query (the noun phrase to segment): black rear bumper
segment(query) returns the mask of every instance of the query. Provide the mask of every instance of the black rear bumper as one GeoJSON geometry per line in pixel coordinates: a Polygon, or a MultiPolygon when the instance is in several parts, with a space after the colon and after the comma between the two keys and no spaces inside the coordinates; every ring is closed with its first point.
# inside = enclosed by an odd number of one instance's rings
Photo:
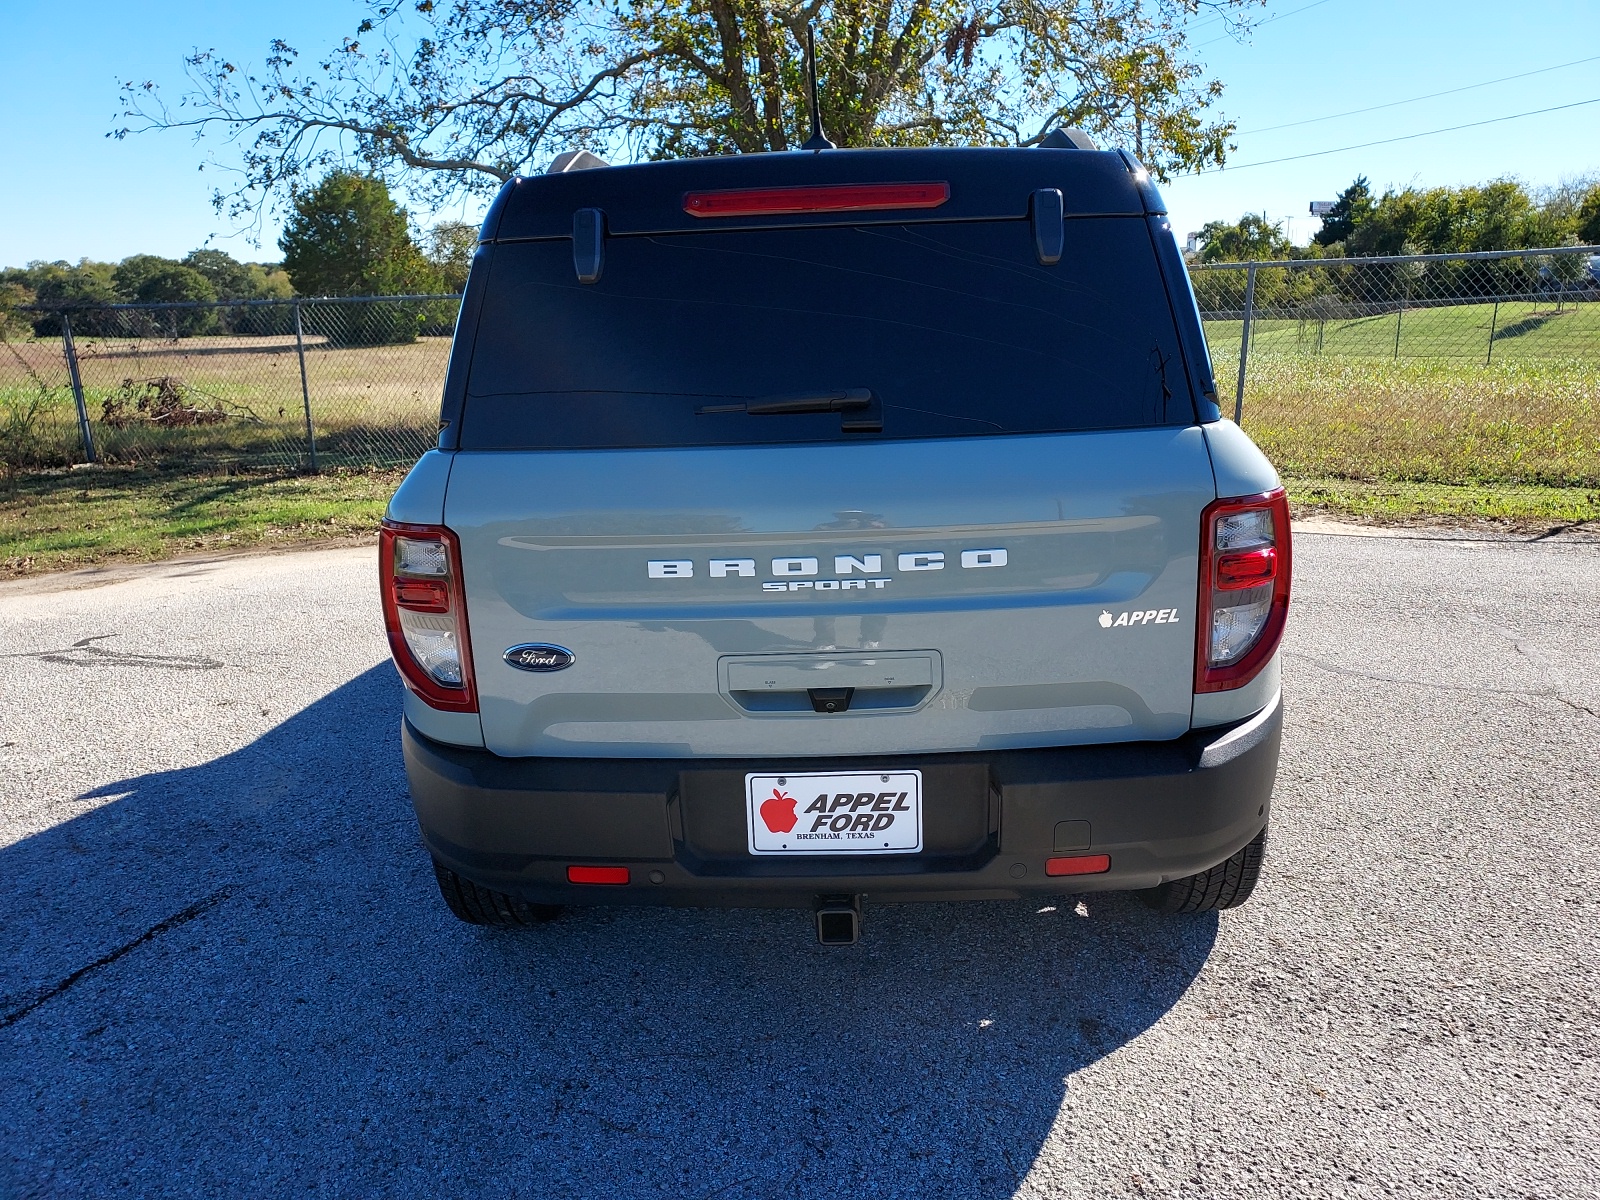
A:
{"type": "Polygon", "coordinates": [[[412,795],[427,847],[443,864],[476,883],[538,903],[809,906],[819,894],[862,893],[881,901],[972,899],[1146,888],[1207,869],[1250,842],[1267,822],[1281,736],[1282,704],[1278,700],[1240,724],[1197,731],[1170,742],[862,758],[779,760],[509,758],[428,741],[405,723],[401,734],[412,795]],[[746,771],[865,771],[918,768],[924,775],[924,852],[914,856],[795,859],[751,856],[746,850],[744,779],[746,771]],[[1109,854],[1109,872],[1052,878],[1044,868],[1051,856],[1109,854]],[[624,885],[571,885],[568,865],[626,865],[631,881],[624,885]]]}

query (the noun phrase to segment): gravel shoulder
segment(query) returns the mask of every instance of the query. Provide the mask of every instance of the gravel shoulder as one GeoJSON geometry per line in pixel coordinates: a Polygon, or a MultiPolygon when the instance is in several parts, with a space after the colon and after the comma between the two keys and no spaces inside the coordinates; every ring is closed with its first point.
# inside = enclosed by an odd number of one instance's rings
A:
{"type": "Polygon", "coordinates": [[[1296,602],[1284,661],[1288,716],[1267,873],[1254,901],[1223,917],[1159,918],[1128,897],[1063,897],[1053,904],[869,907],[861,945],[816,947],[806,912],[591,910],[529,934],[472,930],[439,903],[409,809],[396,735],[400,687],[384,656],[371,546],[162,564],[45,590],[38,579],[0,586],[0,864],[0,1195],[247,1194],[742,1197],[1600,1196],[1600,812],[1600,541],[1579,531],[1532,542],[1460,535],[1344,536],[1306,526],[1296,541],[1296,602]]]}

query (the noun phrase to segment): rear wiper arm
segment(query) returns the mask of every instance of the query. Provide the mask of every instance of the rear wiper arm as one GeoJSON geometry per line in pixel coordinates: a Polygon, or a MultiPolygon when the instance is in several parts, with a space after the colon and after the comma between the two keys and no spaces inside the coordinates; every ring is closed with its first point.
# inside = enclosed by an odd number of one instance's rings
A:
{"type": "Polygon", "coordinates": [[[847,432],[882,432],[881,406],[872,390],[863,388],[849,388],[765,397],[738,404],[707,406],[696,409],[697,415],[742,412],[752,415],[779,415],[824,413],[861,414],[844,418],[841,428],[847,432]]]}
{"type": "Polygon", "coordinates": [[[759,398],[748,402],[729,405],[708,406],[697,409],[697,414],[744,412],[754,415],[774,415],[808,413],[844,412],[870,407],[874,397],[870,389],[836,389],[832,390],[759,398]]]}

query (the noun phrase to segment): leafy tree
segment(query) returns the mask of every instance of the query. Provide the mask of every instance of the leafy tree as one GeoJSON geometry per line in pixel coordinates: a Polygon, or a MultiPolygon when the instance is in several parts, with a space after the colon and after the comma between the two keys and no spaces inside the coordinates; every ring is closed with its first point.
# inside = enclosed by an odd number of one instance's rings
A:
{"type": "Polygon", "coordinates": [[[1199,258],[1204,262],[1270,261],[1292,257],[1294,246],[1279,224],[1270,222],[1262,215],[1247,213],[1235,224],[1218,221],[1210,222],[1200,230],[1203,243],[1199,258]]]}
{"type": "Polygon", "coordinates": [[[210,302],[217,300],[217,292],[205,275],[174,260],[151,255],[135,255],[123,260],[114,270],[113,277],[118,293],[125,301],[141,303],[210,302]]]}
{"type": "Polygon", "coordinates": [[[1373,204],[1369,183],[1366,176],[1361,175],[1337,197],[1332,212],[1323,217],[1321,227],[1312,239],[1315,244],[1326,247],[1346,241],[1356,226],[1370,214],[1373,204]]]}
{"type": "Polygon", "coordinates": [[[240,262],[224,251],[211,248],[201,248],[190,252],[182,261],[183,265],[198,272],[209,280],[219,300],[247,300],[288,299],[294,294],[286,272],[276,265],[240,262]]]}
{"type": "Polygon", "coordinates": [[[444,290],[459,293],[464,289],[471,262],[477,248],[480,229],[477,225],[459,222],[444,222],[435,226],[429,235],[427,257],[437,272],[444,290]]]}
{"type": "Polygon", "coordinates": [[[1590,186],[1577,206],[1575,234],[1582,244],[1593,245],[1600,245],[1600,182],[1590,186]]]}
{"type": "Polygon", "coordinates": [[[1532,248],[1559,244],[1573,232],[1574,219],[1564,203],[1539,204],[1518,181],[1502,179],[1477,186],[1391,189],[1374,200],[1362,176],[1339,198],[1343,209],[1326,220],[1315,240],[1322,246],[1340,245],[1349,256],[1461,252],[1532,248]]]}
{"type": "MultiPolygon", "coordinates": [[[[441,285],[436,271],[411,239],[406,211],[395,203],[381,178],[334,170],[314,188],[297,195],[294,212],[279,241],[284,269],[299,294],[314,296],[402,295],[437,291],[441,285]]],[[[363,345],[411,342],[428,321],[427,305],[319,305],[313,312],[315,327],[336,345],[363,345]]]]}
{"type": "Polygon", "coordinates": [[[251,277],[252,299],[288,299],[294,295],[294,289],[286,271],[279,264],[245,263],[251,277]]]}
{"type": "Polygon", "coordinates": [[[255,280],[249,268],[224,251],[211,248],[201,248],[191,251],[182,261],[182,265],[204,276],[211,285],[217,298],[221,300],[255,299],[255,280]]]}
{"type": "Polygon", "coordinates": [[[431,291],[439,285],[434,271],[410,237],[407,213],[393,201],[382,179],[341,170],[329,173],[317,186],[299,195],[279,243],[287,275],[300,295],[320,296],[389,295],[431,291]]]}
{"type": "MultiPolygon", "coordinates": [[[[123,260],[114,270],[113,279],[122,300],[139,304],[162,303],[192,304],[214,302],[217,297],[216,290],[204,275],[174,260],[152,255],[134,255],[123,260]]],[[[110,332],[149,337],[171,337],[194,336],[215,331],[217,323],[216,310],[203,308],[134,311],[120,315],[118,327],[110,332]]]]}
{"type": "Polygon", "coordinates": [[[110,264],[83,259],[75,266],[62,261],[29,264],[29,272],[33,277],[33,287],[38,305],[53,307],[81,307],[114,304],[120,301],[113,275],[115,268],[110,264]]]}
{"type": "Polygon", "coordinates": [[[26,329],[29,324],[17,310],[23,306],[32,304],[35,298],[33,292],[24,283],[12,278],[13,271],[0,272],[0,341],[26,329]]]}
{"type": "MultiPolygon", "coordinates": [[[[120,302],[111,264],[82,259],[75,266],[63,261],[29,263],[25,277],[35,294],[35,303],[42,308],[63,309],[93,309],[120,302]]],[[[92,312],[73,317],[73,328],[84,333],[115,331],[115,322],[102,312],[92,312]]],[[[60,318],[46,312],[34,318],[33,324],[35,335],[42,336],[59,336],[62,328],[60,318]]]]}
{"type": "Polygon", "coordinates": [[[241,147],[242,183],[216,200],[236,215],[254,210],[263,194],[290,195],[329,168],[354,166],[390,181],[404,175],[409,193],[428,203],[465,192],[485,192],[566,148],[583,147],[635,157],[787,150],[805,139],[803,49],[807,23],[816,23],[821,119],[840,145],[1034,145],[1054,124],[1074,125],[1133,150],[1159,175],[1223,163],[1234,126],[1214,113],[1223,85],[1206,77],[1187,29],[1198,15],[1218,16],[1230,32],[1243,32],[1260,0],[1000,0],[975,8],[963,0],[812,0],[779,6],[757,0],[630,0],[629,4],[562,0],[368,1],[370,13],[344,41],[304,69],[297,49],[273,41],[264,71],[254,75],[213,49],[187,59],[194,89],[170,110],[153,84],[128,82],[117,137],[152,128],[214,129],[241,147]]]}

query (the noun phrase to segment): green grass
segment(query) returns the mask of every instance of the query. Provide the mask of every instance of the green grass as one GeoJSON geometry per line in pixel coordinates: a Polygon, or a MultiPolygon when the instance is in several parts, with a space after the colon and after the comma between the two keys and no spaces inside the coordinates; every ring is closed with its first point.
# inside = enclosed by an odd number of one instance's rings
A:
{"type": "Polygon", "coordinates": [[[1398,481],[1356,481],[1344,479],[1285,478],[1293,515],[1298,518],[1322,515],[1374,524],[1452,524],[1485,522],[1525,529],[1544,529],[1600,519],[1600,490],[1532,487],[1505,489],[1398,481]]]}
{"type": "MultiPolygon", "coordinates": [[[[1499,304],[1468,304],[1406,310],[1367,317],[1318,319],[1315,315],[1277,317],[1269,307],[1252,320],[1252,353],[1389,359],[1452,358],[1485,364],[1495,361],[1549,358],[1600,359],[1600,301],[1557,304],[1551,301],[1510,301],[1499,304]]],[[[1238,320],[1207,320],[1206,333],[1214,352],[1236,357],[1243,322],[1238,320]]]]}
{"type": "Polygon", "coordinates": [[[333,472],[314,476],[271,473],[197,475],[135,466],[61,470],[19,476],[0,487],[0,572],[13,576],[96,565],[109,561],[151,561],[188,554],[290,545],[334,539],[372,536],[402,473],[393,471],[333,472]]]}
{"type": "MultiPolygon", "coordinates": [[[[1528,521],[1600,519],[1600,360],[1508,359],[1489,365],[1445,359],[1387,361],[1346,357],[1259,354],[1251,355],[1242,425],[1273,461],[1295,495],[1323,510],[1354,516],[1485,517],[1528,521]]],[[[1218,380],[1232,381],[1236,362],[1218,357],[1218,380]]],[[[1223,408],[1231,416],[1231,393],[1223,408]]]]}

